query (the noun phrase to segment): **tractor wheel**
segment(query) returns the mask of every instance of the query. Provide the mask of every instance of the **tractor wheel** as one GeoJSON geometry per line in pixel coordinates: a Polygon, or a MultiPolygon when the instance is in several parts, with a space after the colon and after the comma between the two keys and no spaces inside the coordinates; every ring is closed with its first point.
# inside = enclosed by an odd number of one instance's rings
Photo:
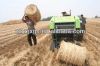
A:
{"type": "Polygon", "coordinates": [[[55,49],[59,49],[61,40],[61,36],[60,38],[58,34],[52,34],[52,42],[50,48],[51,51],[55,51],[55,49]]]}
{"type": "Polygon", "coordinates": [[[55,42],[53,40],[50,47],[50,50],[54,52],[55,46],[55,42]]]}
{"type": "Polygon", "coordinates": [[[80,34],[74,34],[74,40],[78,41],[82,41],[83,39],[83,33],[78,33],[80,34]]]}
{"type": "Polygon", "coordinates": [[[50,49],[53,53],[54,52],[58,51],[59,48],[60,47],[55,45],[57,44],[54,40],[51,44],[50,49]]]}
{"type": "Polygon", "coordinates": [[[52,34],[52,42],[50,48],[50,50],[54,52],[55,47],[56,49],[57,39],[56,41],[57,37],[55,35],[57,34],[52,34]]]}
{"type": "Polygon", "coordinates": [[[88,59],[87,61],[86,59],[85,62],[83,66],[90,66],[89,63],[88,59]]]}
{"type": "Polygon", "coordinates": [[[77,39],[80,41],[84,40],[83,39],[83,33],[81,33],[79,34],[77,39]]]}

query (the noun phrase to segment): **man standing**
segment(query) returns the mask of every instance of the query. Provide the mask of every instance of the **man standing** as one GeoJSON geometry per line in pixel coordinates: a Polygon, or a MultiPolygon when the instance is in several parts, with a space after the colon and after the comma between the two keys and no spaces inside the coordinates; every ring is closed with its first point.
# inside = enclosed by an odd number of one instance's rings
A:
{"type": "Polygon", "coordinates": [[[22,21],[26,23],[27,24],[29,33],[28,34],[28,41],[31,47],[33,45],[32,42],[32,38],[34,42],[34,45],[38,44],[37,43],[36,35],[32,33],[34,32],[31,31],[35,30],[34,25],[35,25],[33,21],[27,16],[24,16],[22,19],[22,21]]]}
{"type": "Polygon", "coordinates": [[[87,30],[85,29],[86,19],[83,15],[82,13],[80,19],[82,21],[82,25],[81,23],[83,30],[87,30]]]}

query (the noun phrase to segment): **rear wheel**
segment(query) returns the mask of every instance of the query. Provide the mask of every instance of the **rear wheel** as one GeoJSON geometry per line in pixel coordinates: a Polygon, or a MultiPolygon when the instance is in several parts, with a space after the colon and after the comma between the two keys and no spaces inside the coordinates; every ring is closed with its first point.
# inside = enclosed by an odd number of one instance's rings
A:
{"type": "Polygon", "coordinates": [[[50,48],[50,50],[54,52],[55,46],[55,41],[52,41],[50,48]]]}
{"type": "Polygon", "coordinates": [[[86,59],[85,62],[83,66],[90,66],[89,63],[88,59],[87,61],[86,59]]]}
{"type": "Polygon", "coordinates": [[[78,33],[80,34],[76,34],[76,40],[78,41],[82,41],[83,39],[83,33],[78,33]]]}
{"type": "Polygon", "coordinates": [[[52,42],[50,48],[51,51],[54,51],[55,48],[58,49],[60,48],[61,37],[57,34],[52,34],[52,42]]]}

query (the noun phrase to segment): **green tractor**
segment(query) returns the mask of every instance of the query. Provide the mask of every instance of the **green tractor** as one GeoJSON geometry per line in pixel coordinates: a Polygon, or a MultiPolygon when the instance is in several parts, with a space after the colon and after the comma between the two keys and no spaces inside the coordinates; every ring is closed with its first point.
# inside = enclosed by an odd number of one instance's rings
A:
{"type": "MultiPolygon", "coordinates": [[[[81,26],[81,21],[79,17],[75,16],[67,15],[69,16],[61,16],[57,17],[59,16],[52,17],[50,21],[49,28],[52,32],[52,37],[53,41],[51,45],[51,50],[54,50],[54,48],[59,48],[60,46],[60,42],[63,40],[67,41],[78,42],[82,41],[84,32],[83,28],[81,26]]],[[[79,46],[79,43],[75,43],[78,44],[79,46]]]]}

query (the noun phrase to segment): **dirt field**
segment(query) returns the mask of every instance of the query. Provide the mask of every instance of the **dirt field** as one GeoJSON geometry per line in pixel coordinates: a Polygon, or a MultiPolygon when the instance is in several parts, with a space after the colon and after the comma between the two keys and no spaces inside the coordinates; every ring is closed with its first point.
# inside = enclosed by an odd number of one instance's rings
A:
{"type": "MultiPolygon", "coordinates": [[[[7,25],[0,25],[0,66],[66,66],[67,64],[65,63],[56,61],[55,57],[55,53],[52,53],[50,50],[50,46],[52,39],[51,40],[51,35],[49,34],[37,34],[38,44],[38,45],[30,47],[27,41],[27,39],[26,34],[16,34],[16,31],[14,30],[22,28],[27,29],[27,28],[26,24],[22,23],[21,24],[7,25]]],[[[84,38],[84,39],[81,43],[81,45],[86,47],[89,51],[89,62],[90,66],[100,66],[100,19],[89,19],[87,24],[86,25],[86,30],[87,30],[85,35],[84,38]]],[[[50,22],[41,22],[39,23],[35,26],[37,30],[44,29],[48,29],[48,23],[50,22]]]]}

